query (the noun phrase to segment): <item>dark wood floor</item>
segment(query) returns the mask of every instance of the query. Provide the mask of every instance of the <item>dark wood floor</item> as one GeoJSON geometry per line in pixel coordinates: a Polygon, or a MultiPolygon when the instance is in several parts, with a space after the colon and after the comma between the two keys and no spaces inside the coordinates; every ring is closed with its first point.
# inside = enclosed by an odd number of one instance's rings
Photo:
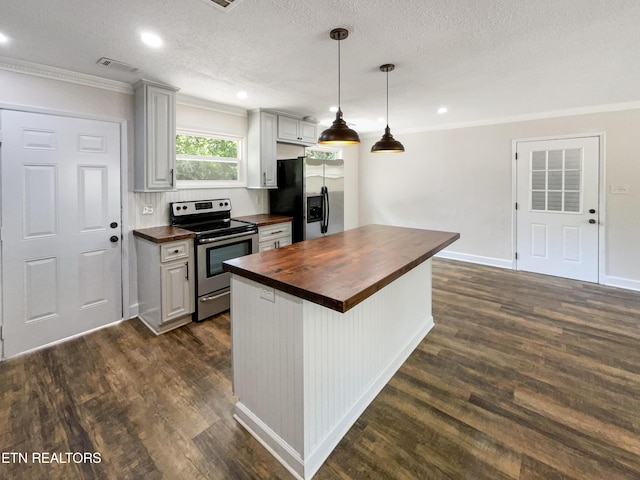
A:
{"type": "MultiPolygon", "coordinates": [[[[515,479],[606,479],[640,479],[640,294],[591,284],[444,260],[434,260],[434,329],[350,430],[316,475],[316,479],[515,479]]],[[[190,325],[156,338],[136,319],[45,350],[0,363],[0,452],[27,452],[30,463],[0,463],[0,478],[21,479],[287,479],[290,474],[232,419],[229,317],[222,315],[203,323],[190,325]],[[31,452],[99,452],[101,463],[32,464],[31,452]]]]}

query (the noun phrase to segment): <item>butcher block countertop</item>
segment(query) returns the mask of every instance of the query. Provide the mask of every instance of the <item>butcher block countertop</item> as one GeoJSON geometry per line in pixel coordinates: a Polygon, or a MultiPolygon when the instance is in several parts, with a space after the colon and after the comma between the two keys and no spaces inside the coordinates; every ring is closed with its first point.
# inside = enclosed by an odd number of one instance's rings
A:
{"type": "Polygon", "coordinates": [[[162,226],[158,227],[155,227],[133,230],[134,236],[137,236],[158,244],[189,238],[193,238],[197,235],[193,232],[180,228],[169,226],[162,226]]]}
{"type": "Polygon", "coordinates": [[[253,215],[238,217],[233,217],[234,220],[237,220],[256,224],[258,227],[270,225],[280,223],[293,221],[293,217],[279,215],[265,214],[257,214],[253,215]]]}
{"type": "Polygon", "coordinates": [[[460,237],[459,233],[446,232],[379,225],[370,225],[251,255],[228,260],[223,263],[224,270],[337,311],[344,313],[452,243],[460,237]]]}

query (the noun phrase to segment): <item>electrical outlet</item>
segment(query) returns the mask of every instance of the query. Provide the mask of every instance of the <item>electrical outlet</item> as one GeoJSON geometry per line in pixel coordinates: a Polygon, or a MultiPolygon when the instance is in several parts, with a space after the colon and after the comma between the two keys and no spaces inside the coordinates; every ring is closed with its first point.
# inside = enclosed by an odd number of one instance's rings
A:
{"type": "Polygon", "coordinates": [[[271,302],[275,302],[275,289],[273,288],[268,287],[260,286],[260,298],[264,299],[271,302]]]}
{"type": "Polygon", "coordinates": [[[151,205],[145,205],[143,208],[142,214],[145,215],[152,215],[154,212],[153,206],[151,205]]]}

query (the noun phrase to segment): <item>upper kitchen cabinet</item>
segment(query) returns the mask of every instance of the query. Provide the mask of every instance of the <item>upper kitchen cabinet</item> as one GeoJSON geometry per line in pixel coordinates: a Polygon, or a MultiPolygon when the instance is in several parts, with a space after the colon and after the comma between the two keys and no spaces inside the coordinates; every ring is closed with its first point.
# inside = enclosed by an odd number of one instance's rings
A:
{"type": "Polygon", "coordinates": [[[278,115],[278,133],[277,140],[281,142],[299,144],[307,146],[315,145],[317,141],[316,124],[314,123],[282,115],[278,115]]]}
{"type": "Polygon", "coordinates": [[[276,172],[277,164],[276,153],[277,115],[269,112],[261,111],[251,111],[249,114],[248,137],[248,152],[247,185],[250,188],[277,188],[277,183],[276,172]]]}
{"type": "Polygon", "coordinates": [[[276,146],[278,142],[308,146],[314,145],[316,141],[316,124],[297,118],[265,110],[249,111],[247,184],[248,188],[277,188],[277,182],[276,171],[277,167],[276,146]]]}
{"type": "Polygon", "coordinates": [[[135,95],[135,191],[167,191],[175,189],[175,138],[176,134],[175,117],[175,96],[178,89],[173,87],[144,80],[134,84],[135,95]]]}

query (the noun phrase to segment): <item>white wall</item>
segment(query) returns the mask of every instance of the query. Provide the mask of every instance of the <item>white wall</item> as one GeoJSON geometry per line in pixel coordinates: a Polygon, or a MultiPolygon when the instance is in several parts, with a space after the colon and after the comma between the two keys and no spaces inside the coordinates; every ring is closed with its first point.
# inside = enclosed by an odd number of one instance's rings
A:
{"type": "MultiPolygon", "coordinates": [[[[127,156],[123,160],[123,176],[128,186],[128,192],[123,202],[126,217],[123,232],[124,238],[123,247],[127,254],[129,277],[125,282],[125,307],[130,306],[130,315],[135,315],[137,302],[137,287],[136,260],[132,229],[169,224],[168,204],[173,201],[223,197],[231,199],[234,217],[268,212],[268,194],[266,190],[250,190],[245,188],[197,189],[160,193],[133,193],[134,177],[134,103],[133,90],[126,85],[64,71],[31,64],[26,69],[21,63],[16,69],[0,67],[0,106],[36,111],[126,122],[128,143],[123,145],[127,156]],[[143,205],[153,205],[154,215],[142,215],[143,205]]],[[[212,131],[216,133],[247,137],[247,114],[234,107],[217,106],[179,96],[176,114],[176,127],[198,131],[212,131]]],[[[358,190],[357,147],[350,147],[345,150],[346,169],[345,224],[347,229],[358,226],[358,190]]]]}
{"type": "Polygon", "coordinates": [[[640,289],[640,139],[640,110],[634,109],[518,122],[503,124],[406,134],[393,133],[405,145],[405,154],[370,154],[369,150],[375,139],[366,139],[360,146],[360,224],[378,223],[461,232],[461,239],[446,250],[498,265],[510,265],[513,259],[512,236],[513,199],[512,194],[512,140],[562,135],[604,132],[606,198],[605,235],[606,239],[604,283],[640,289]],[[625,195],[611,194],[608,187],[612,185],[626,184],[630,186],[630,193],[625,195]]]}

